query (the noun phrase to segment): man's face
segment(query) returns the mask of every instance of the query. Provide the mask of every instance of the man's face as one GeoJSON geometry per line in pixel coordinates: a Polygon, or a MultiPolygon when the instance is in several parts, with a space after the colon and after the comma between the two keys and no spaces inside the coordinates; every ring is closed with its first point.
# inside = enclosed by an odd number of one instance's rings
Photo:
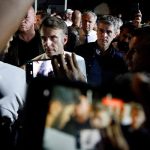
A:
{"type": "Polygon", "coordinates": [[[87,14],[83,16],[82,19],[82,27],[84,31],[84,32],[88,33],[90,31],[94,29],[96,22],[94,16],[91,15],[91,14],[87,14]]]}
{"type": "Polygon", "coordinates": [[[124,28],[120,33],[119,38],[118,36],[119,43],[118,41],[118,46],[121,51],[123,51],[127,52],[129,49],[129,42],[131,38],[131,35],[128,29],[126,28],[124,28]]]}
{"type": "Polygon", "coordinates": [[[145,67],[146,69],[149,64],[150,64],[149,55],[146,51],[147,51],[146,43],[147,41],[140,39],[137,37],[132,37],[130,42],[129,45],[129,50],[126,57],[127,62],[128,66],[128,69],[132,71],[144,71],[145,67]]]}
{"type": "Polygon", "coordinates": [[[82,95],[80,97],[80,102],[79,103],[75,105],[75,110],[74,114],[76,118],[76,121],[81,122],[79,123],[83,122],[89,118],[90,106],[90,104],[86,96],[82,95]]]}
{"type": "Polygon", "coordinates": [[[66,14],[67,18],[70,20],[72,20],[72,12],[70,12],[66,14]]]}
{"type": "Polygon", "coordinates": [[[30,8],[27,13],[23,20],[22,21],[19,27],[19,31],[25,32],[31,30],[29,29],[34,28],[35,18],[35,14],[33,8],[30,8]]]}
{"type": "Polygon", "coordinates": [[[63,54],[64,50],[64,45],[66,44],[67,40],[67,35],[65,35],[61,29],[52,28],[43,26],[41,29],[41,30],[40,34],[41,32],[42,42],[43,46],[47,55],[50,57],[55,56],[53,55],[63,54]]]}
{"type": "Polygon", "coordinates": [[[138,28],[141,26],[142,19],[141,16],[136,16],[133,21],[133,25],[138,28]]]}
{"type": "Polygon", "coordinates": [[[114,26],[108,24],[100,23],[99,23],[97,27],[97,35],[98,39],[97,39],[99,47],[103,50],[104,50],[104,51],[108,49],[112,41],[116,36],[116,31],[115,33],[114,29],[115,31],[114,26]]]}

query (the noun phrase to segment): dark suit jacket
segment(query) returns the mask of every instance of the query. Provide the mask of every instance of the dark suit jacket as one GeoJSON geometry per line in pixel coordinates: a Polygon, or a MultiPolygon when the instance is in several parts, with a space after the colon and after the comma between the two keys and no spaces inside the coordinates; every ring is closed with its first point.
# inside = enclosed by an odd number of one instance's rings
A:
{"type": "Polygon", "coordinates": [[[8,49],[8,51],[5,56],[4,61],[5,62],[19,67],[23,65],[28,62],[28,61],[41,54],[45,52],[44,51],[41,41],[40,33],[37,30],[36,33],[33,39],[31,39],[31,41],[26,42],[19,38],[19,36],[17,33],[13,38],[13,39],[10,43],[10,45],[8,49]]]}
{"type": "Polygon", "coordinates": [[[96,85],[106,84],[110,84],[117,75],[127,72],[127,67],[125,62],[121,53],[120,53],[115,49],[111,46],[110,47],[107,51],[103,52],[100,49],[96,40],[96,42],[89,43],[81,45],[76,48],[75,53],[76,53],[81,56],[85,59],[86,66],[87,78],[88,83],[89,83],[95,86],[96,85]]]}

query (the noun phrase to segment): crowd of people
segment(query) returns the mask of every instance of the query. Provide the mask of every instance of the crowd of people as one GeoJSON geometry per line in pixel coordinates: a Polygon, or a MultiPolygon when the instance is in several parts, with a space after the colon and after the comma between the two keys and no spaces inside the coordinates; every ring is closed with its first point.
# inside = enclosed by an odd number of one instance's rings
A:
{"type": "MultiPolygon", "coordinates": [[[[150,87],[150,24],[142,22],[142,13],[138,9],[133,15],[133,20],[123,20],[117,16],[109,14],[99,16],[91,10],[84,11],[67,9],[63,14],[58,13],[48,14],[41,14],[42,18],[37,25],[36,18],[36,14],[32,6],[33,0],[23,1],[9,0],[9,4],[4,1],[0,1],[0,16],[2,20],[0,27],[0,53],[1,58],[0,65],[0,130],[0,144],[7,149],[17,149],[21,136],[19,131],[22,124],[18,121],[23,120],[24,107],[26,103],[26,96],[29,84],[26,81],[26,64],[31,61],[40,60],[51,59],[54,75],[49,77],[64,80],[79,81],[98,89],[103,89],[108,103],[103,103],[103,101],[98,101],[92,104],[87,103],[85,95],[79,95],[79,103],[70,109],[76,113],[69,113],[69,120],[61,127],[62,131],[74,136],[84,128],[90,129],[97,128],[101,137],[101,142],[96,143],[94,150],[139,150],[144,148],[150,149],[150,125],[149,118],[150,110],[149,95],[150,87]],[[117,103],[113,98],[118,98],[121,103],[117,103]]],[[[61,108],[55,117],[57,118],[64,111],[61,108]]],[[[56,119],[59,122],[54,122],[58,127],[62,124],[56,119]]],[[[49,127],[53,126],[50,123],[49,127]]],[[[54,105],[57,106],[58,102],[54,105]]]]}

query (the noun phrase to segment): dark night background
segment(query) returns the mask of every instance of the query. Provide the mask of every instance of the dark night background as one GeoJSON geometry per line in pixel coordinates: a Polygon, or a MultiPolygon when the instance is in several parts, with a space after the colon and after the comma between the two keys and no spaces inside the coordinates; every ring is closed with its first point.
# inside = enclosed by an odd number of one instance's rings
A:
{"type": "MultiPolygon", "coordinates": [[[[145,0],[111,0],[68,0],[68,8],[77,9],[82,10],[80,11],[87,10],[92,10],[99,4],[104,2],[108,4],[110,8],[112,16],[120,13],[124,16],[125,19],[130,19],[130,18],[135,10],[137,9],[137,3],[139,3],[139,7],[143,15],[143,20],[146,21],[150,19],[150,12],[149,10],[150,8],[148,4],[148,0],[147,1],[145,0]]],[[[59,5],[63,5],[65,0],[38,0],[38,9],[44,8],[45,9],[46,9],[48,5],[54,5],[52,4],[59,5]]]]}

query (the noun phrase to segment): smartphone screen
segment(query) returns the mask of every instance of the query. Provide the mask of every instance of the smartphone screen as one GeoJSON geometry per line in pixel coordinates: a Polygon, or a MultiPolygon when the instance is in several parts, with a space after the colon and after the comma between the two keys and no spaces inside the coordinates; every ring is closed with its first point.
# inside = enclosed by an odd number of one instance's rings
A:
{"type": "Polygon", "coordinates": [[[24,128],[25,130],[25,135],[26,139],[24,141],[28,143],[24,145],[27,146],[39,147],[44,150],[77,150],[81,149],[88,150],[94,150],[97,148],[95,147],[101,140],[101,136],[98,129],[92,126],[91,121],[91,113],[93,112],[92,108],[93,102],[99,100],[100,102],[99,96],[99,92],[94,89],[90,87],[85,83],[66,81],[47,78],[35,78],[31,83],[29,87],[29,95],[27,95],[27,117],[25,120],[26,123],[24,128]]]}
{"type": "Polygon", "coordinates": [[[27,81],[31,81],[33,78],[43,76],[47,76],[45,77],[52,76],[53,74],[53,68],[51,62],[51,60],[49,59],[45,59],[47,60],[35,60],[31,61],[26,64],[26,75],[27,81]]]}
{"type": "Polygon", "coordinates": [[[33,70],[33,77],[37,77],[39,75],[44,76],[48,76],[52,71],[53,73],[52,63],[51,65],[51,60],[42,60],[38,61],[34,61],[32,62],[33,70]]]}
{"type": "Polygon", "coordinates": [[[42,145],[43,149],[48,150],[52,149],[53,150],[78,150],[76,149],[92,150],[96,149],[95,145],[100,142],[101,138],[100,134],[98,129],[92,127],[91,122],[91,117],[90,119],[91,112],[92,102],[94,99],[93,94],[94,94],[92,89],[84,90],[84,92],[82,91],[80,87],[68,87],[64,85],[58,85],[52,88],[54,89],[51,92],[51,97],[49,103],[45,121],[45,127],[43,137],[43,141],[42,145]]]}
{"type": "MultiPolygon", "coordinates": [[[[126,113],[126,108],[123,106],[126,106],[122,99],[115,97],[111,94],[99,87],[92,87],[85,83],[46,78],[44,78],[35,78],[28,87],[25,111],[26,113],[24,120],[23,135],[23,142],[25,149],[48,150],[99,150],[102,142],[103,136],[100,131],[116,121],[121,121],[121,123],[131,123],[126,121],[130,120],[131,115],[126,113]],[[123,118],[120,120],[121,116],[123,118]]],[[[131,107],[127,107],[127,113],[130,112],[128,108],[131,107]]]]}

